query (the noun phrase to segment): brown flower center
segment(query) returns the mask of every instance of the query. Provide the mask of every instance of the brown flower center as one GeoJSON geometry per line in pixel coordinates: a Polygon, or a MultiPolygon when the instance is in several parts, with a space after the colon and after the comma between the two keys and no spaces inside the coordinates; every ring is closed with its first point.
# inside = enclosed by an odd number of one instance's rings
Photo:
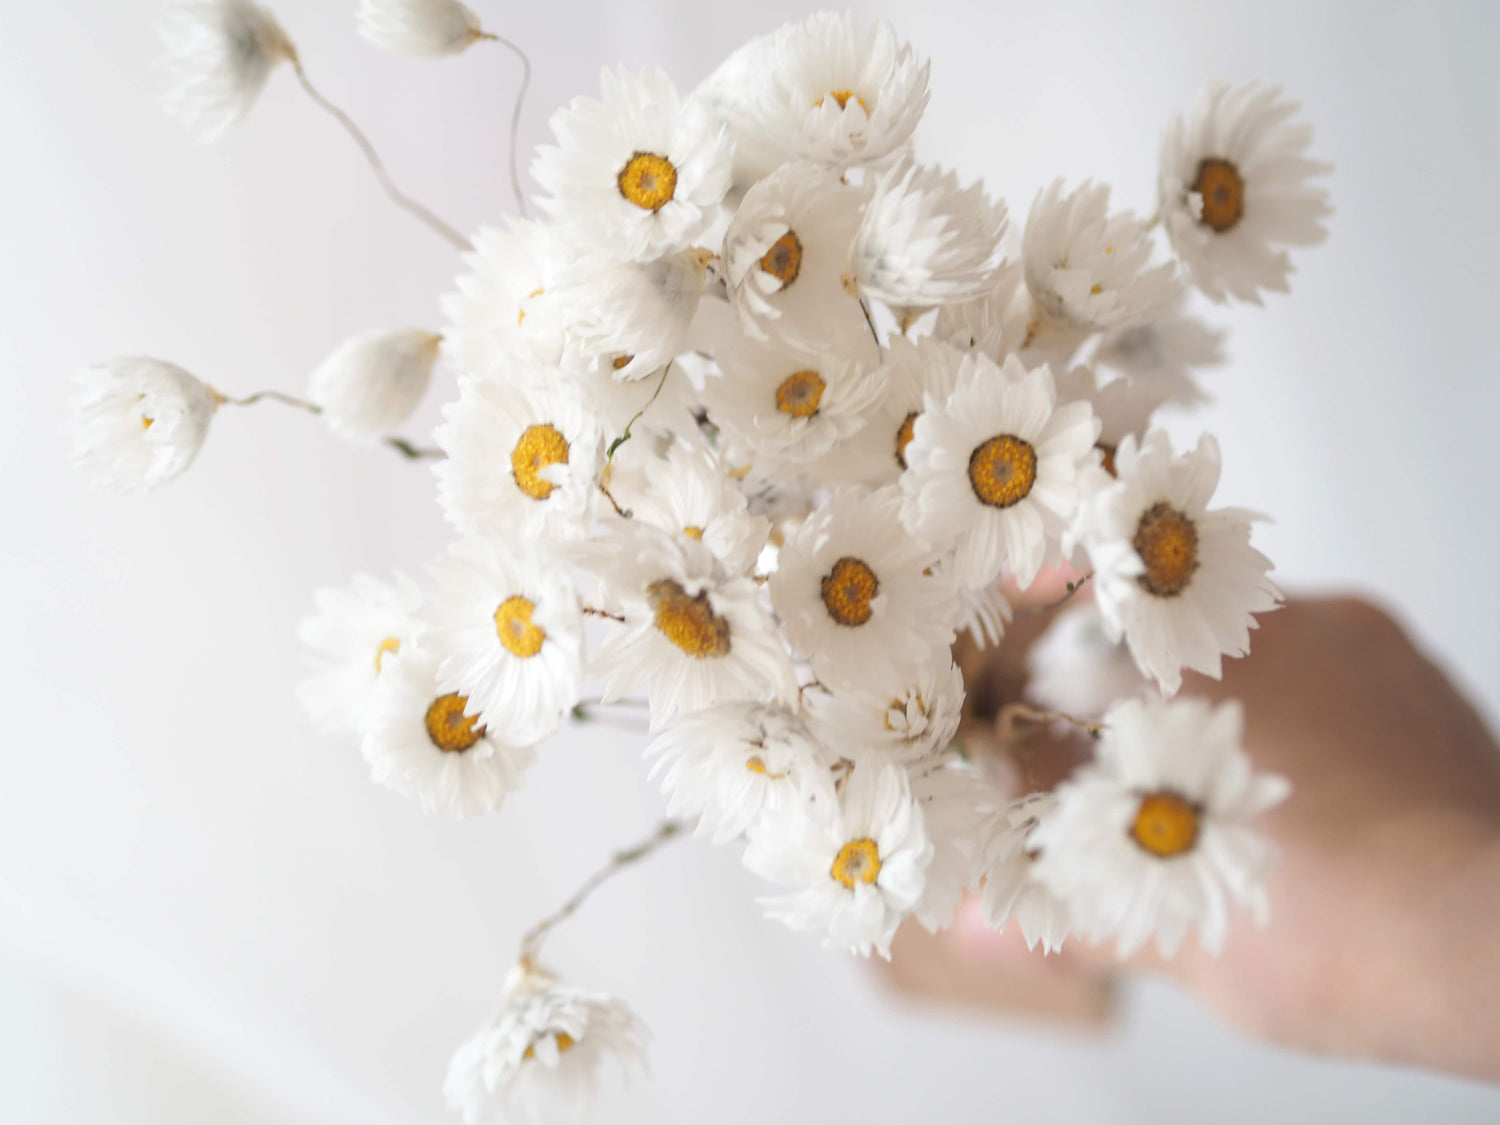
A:
{"type": "Polygon", "coordinates": [[[469,702],[466,696],[456,693],[449,693],[435,699],[426,711],[425,724],[430,741],[441,751],[459,753],[469,750],[485,736],[486,728],[478,724],[477,717],[465,714],[469,702]]]}
{"type": "Polygon", "coordinates": [[[519,489],[532,499],[547,500],[556,486],[540,476],[540,471],[545,467],[560,463],[567,464],[569,457],[569,444],[560,432],[550,424],[540,423],[528,427],[517,441],[511,456],[513,474],[519,489]]]}
{"type": "Polygon", "coordinates": [[[831,570],[821,581],[821,597],[830,616],[839,625],[854,627],[865,624],[873,615],[872,600],[879,594],[880,582],[873,570],[862,560],[850,557],[843,557],[836,561],[831,570]]]}
{"type": "MultiPolygon", "coordinates": [[[[841,110],[847,107],[848,100],[854,99],[868,114],[868,106],[864,99],[848,89],[831,90],[826,97],[832,97],[837,103],[841,110]]],[[[821,96],[814,104],[821,107],[827,98],[821,96]]]]}
{"type": "Polygon", "coordinates": [[[648,598],[655,611],[655,625],[663,635],[687,655],[700,659],[726,656],[732,647],[729,621],[713,612],[707,594],[690,595],[675,580],[663,579],[648,586],[648,598]]]}
{"type": "Polygon", "coordinates": [[[778,411],[796,418],[807,418],[817,413],[826,384],[817,372],[810,370],[800,370],[787,377],[776,389],[775,398],[778,411]]]}
{"type": "Polygon", "coordinates": [[[1132,545],[1143,562],[1145,570],[1138,580],[1143,589],[1158,597],[1171,597],[1180,594],[1186,588],[1199,565],[1198,550],[1198,535],[1194,522],[1183,513],[1160,501],[1142,514],[1132,545]]]}
{"type": "Polygon", "coordinates": [[[1195,805],[1174,792],[1163,790],[1143,795],[1129,830],[1130,837],[1145,851],[1158,858],[1167,859],[1190,851],[1195,845],[1199,834],[1200,811],[1195,805]]]}
{"type": "Polygon", "coordinates": [[[974,449],[970,459],[968,473],[973,491],[982,503],[999,508],[1007,508],[1019,502],[1029,494],[1036,481],[1037,457],[1032,444],[1012,435],[1000,435],[990,439],[974,449]]]}
{"type": "Polygon", "coordinates": [[[762,270],[776,278],[781,284],[783,289],[796,280],[800,272],[803,254],[802,243],[794,231],[788,229],[770,248],[760,260],[759,265],[762,270]]]}
{"type": "Polygon", "coordinates": [[[1236,225],[1242,217],[1244,208],[1244,182],[1234,163],[1218,158],[1208,158],[1201,161],[1191,190],[1202,197],[1201,223],[1220,233],[1227,231],[1236,225]]]}
{"type": "Polygon", "coordinates": [[[657,211],[674,197],[677,180],[677,171],[673,164],[663,156],[637,151],[617,175],[617,186],[622,196],[629,202],[644,210],[657,211]]]}
{"type": "Polygon", "coordinates": [[[868,837],[847,842],[840,850],[830,870],[831,877],[850,890],[854,889],[857,883],[875,884],[882,866],[876,843],[868,837]]]}

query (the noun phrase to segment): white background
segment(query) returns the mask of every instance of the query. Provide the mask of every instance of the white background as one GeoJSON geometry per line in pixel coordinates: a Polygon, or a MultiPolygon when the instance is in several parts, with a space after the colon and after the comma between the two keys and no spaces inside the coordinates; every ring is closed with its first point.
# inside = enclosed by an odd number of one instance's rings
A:
{"type": "MultiPolygon", "coordinates": [[[[352,452],[276,404],[223,413],[191,474],[156,495],[122,501],[93,496],[69,469],[59,429],[68,373],[95,358],[142,351],[174,359],[233,394],[271,385],[297,392],[319,358],[347,333],[400,324],[432,325],[456,264],[445,246],[381,198],[350,145],[281,72],[245,126],[214,147],[196,147],[153,105],[154,5],[143,0],[2,1],[0,20],[0,361],[10,424],[0,445],[5,766],[0,785],[0,1121],[419,1123],[444,1119],[438,1088],[448,1052],[487,1011],[520,933],[617,844],[644,832],[661,808],[638,760],[638,740],[598,730],[558,738],[504,814],[467,824],[433,820],[370,782],[354,749],[314,736],[289,696],[299,660],[293,631],[315,585],[422,563],[445,543],[428,474],[382,451],[352,452]]],[[[1223,500],[1275,513],[1262,539],[1290,588],[1355,587],[1387,598],[1493,717],[1500,713],[1493,443],[1500,399],[1489,332],[1496,296],[1500,7],[1489,5],[923,2],[879,5],[933,62],[933,98],[919,148],[1024,207],[1052,175],[1107,178],[1120,204],[1150,210],[1159,126],[1207,77],[1268,78],[1294,90],[1318,128],[1317,153],[1337,164],[1332,239],[1300,259],[1293,297],[1213,315],[1232,329],[1232,364],[1212,377],[1218,404],[1199,421],[1221,433],[1227,458],[1223,500]]],[[[1063,1121],[1496,1120],[1496,1091],[1408,1072],[1303,1059],[1234,1036],[1164,984],[1132,989],[1120,1029],[1098,1039],[914,1008],[890,998],[864,967],[761,920],[734,853],[688,842],[616,882],[554,939],[549,959],[584,981],[625,995],[655,1030],[653,1080],[605,1108],[607,1121],[1063,1121]]],[[[368,126],[403,184],[465,230],[508,212],[504,136],[517,67],[493,46],[441,65],[379,56],[352,36],[352,0],[283,0],[278,7],[316,82],[368,126]]],[[[806,9],[795,1],[516,4],[481,3],[487,24],[527,45],[539,69],[523,141],[537,142],[551,107],[594,86],[603,62],[662,63],[688,88],[741,40],[806,9]]],[[[444,373],[415,433],[453,389],[444,373]]]]}

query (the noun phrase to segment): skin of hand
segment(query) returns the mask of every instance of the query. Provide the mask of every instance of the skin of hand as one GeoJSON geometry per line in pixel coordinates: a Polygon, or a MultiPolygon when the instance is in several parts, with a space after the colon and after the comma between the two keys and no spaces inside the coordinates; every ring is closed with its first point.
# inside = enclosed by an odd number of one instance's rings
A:
{"type": "MultiPolygon", "coordinates": [[[[1172,961],[1143,953],[1127,966],[1167,974],[1184,984],[1231,1024],[1267,1040],[1324,1053],[1407,1063],[1500,1081],[1500,748],[1472,707],[1387,613],[1360,599],[1293,600],[1260,620],[1249,657],[1226,661],[1222,683],[1190,674],[1182,693],[1243,702],[1246,716],[1246,750],[1256,769],[1283,774],[1294,786],[1288,800],[1265,816],[1265,829],[1282,854],[1267,883],[1272,919],[1262,930],[1245,911],[1236,917],[1222,955],[1207,955],[1191,936],[1172,961]]],[[[984,927],[976,898],[968,900],[950,934],[914,950],[971,964],[1042,956],[1027,953],[1018,932],[992,933],[984,927]]],[[[1017,654],[1000,652],[964,670],[980,675],[978,698],[994,704],[1017,689],[1017,654]]],[[[1121,968],[1110,945],[1092,946],[1076,937],[1044,969],[1107,974],[1121,968]]],[[[1054,753],[1063,773],[1080,748],[1047,744],[1027,756],[1054,753]]]]}

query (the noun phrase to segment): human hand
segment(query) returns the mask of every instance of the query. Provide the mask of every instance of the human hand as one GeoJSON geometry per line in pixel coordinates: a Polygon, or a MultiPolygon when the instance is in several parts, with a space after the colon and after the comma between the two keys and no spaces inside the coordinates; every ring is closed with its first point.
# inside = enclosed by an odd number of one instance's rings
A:
{"type": "MultiPolygon", "coordinates": [[[[1475,711],[1389,616],[1362,600],[1295,600],[1261,620],[1250,657],[1226,663],[1223,683],[1192,675],[1182,690],[1214,699],[1238,698],[1246,709],[1246,751],[1258,769],[1283,774],[1293,782],[1292,797],[1267,815],[1264,828],[1283,853],[1267,884],[1273,917],[1264,930],[1242,916],[1218,958],[1189,941],[1170,962],[1148,951],[1129,963],[1178,979],[1230,1022],[1270,1040],[1314,1050],[1406,1062],[1500,1080],[1500,948],[1491,935],[1500,921],[1500,751],[1475,711]]],[[[898,943],[895,957],[938,957],[975,967],[1032,957],[1015,933],[993,934],[984,927],[977,901],[969,901],[951,933],[934,943],[898,943]]],[[[1073,939],[1048,970],[1100,975],[1119,968],[1112,949],[1073,939]]],[[[989,661],[990,681],[978,694],[1002,699],[1014,690],[1015,651],[989,661]]],[[[1051,746],[1053,762],[1069,762],[1079,748],[1051,746]]],[[[914,974],[897,964],[898,981],[914,974]]]]}

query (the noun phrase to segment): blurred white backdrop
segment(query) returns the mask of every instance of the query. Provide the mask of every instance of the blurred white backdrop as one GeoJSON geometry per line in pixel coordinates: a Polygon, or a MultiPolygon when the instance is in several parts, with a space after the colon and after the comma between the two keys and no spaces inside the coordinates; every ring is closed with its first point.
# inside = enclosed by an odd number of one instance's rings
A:
{"type": "MultiPolygon", "coordinates": [[[[416,568],[446,541],[427,473],[382,451],[352,452],[276,404],[222,413],[199,464],[164,492],[123,502],[94,496],[70,470],[58,429],[71,370],[117,352],[171,357],[233,394],[269,386],[295,391],[334,342],[367,328],[432,324],[456,266],[450,250],[380,196],[352,147],[281,72],[245,125],[214,147],[196,147],[155,107],[153,0],[6,1],[0,14],[0,288],[7,313],[0,364],[16,427],[1,445],[7,766],[0,792],[0,1119],[21,1122],[424,1122],[444,1119],[439,1090],[446,1055],[487,1011],[520,934],[618,844],[642,834],[660,813],[631,738],[592,728],[559,738],[504,814],[468,824],[434,820],[369,782],[354,748],[314,736],[289,695],[299,660],[293,631],[314,586],[366,569],[416,568]]],[[[1300,257],[1292,298],[1212,316],[1231,329],[1232,364],[1211,377],[1218,404],[1194,421],[1221,433],[1228,467],[1222,498],[1275,513],[1263,541],[1291,589],[1354,587],[1389,601],[1493,717],[1500,713],[1493,428],[1500,397],[1488,324],[1496,299],[1500,7],[1490,5],[923,2],[872,5],[933,59],[933,96],[919,151],[984,180],[1019,213],[1052,175],[1107,178],[1121,203],[1151,209],[1157,131],[1210,76],[1277,80],[1304,100],[1321,156],[1336,163],[1331,242],[1300,257]]],[[[1148,1121],[1184,1114],[1222,1122],[1496,1120],[1500,1091],[1410,1072],[1300,1058],[1233,1035],[1168,985],[1133,986],[1118,1030],[1094,1038],[908,1006],[884,992],[866,968],[762,920],[733,853],[685,842],[607,888],[554,941],[548,958],[581,980],[624,995],[654,1028],[653,1079],[602,1110],[601,1121],[1148,1121]]],[[[282,0],[276,6],[316,82],[369,128],[403,186],[465,229],[507,213],[505,131],[518,70],[497,48],[438,65],[380,56],[353,36],[351,0],[282,0]]],[[[814,5],[475,0],[487,24],[526,45],[538,67],[522,142],[536,144],[552,107],[594,87],[602,63],[662,63],[688,88],[740,41],[814,5]]],[[[424,432],[453,383],[443,375],[412,434],[424,432]]]]}

